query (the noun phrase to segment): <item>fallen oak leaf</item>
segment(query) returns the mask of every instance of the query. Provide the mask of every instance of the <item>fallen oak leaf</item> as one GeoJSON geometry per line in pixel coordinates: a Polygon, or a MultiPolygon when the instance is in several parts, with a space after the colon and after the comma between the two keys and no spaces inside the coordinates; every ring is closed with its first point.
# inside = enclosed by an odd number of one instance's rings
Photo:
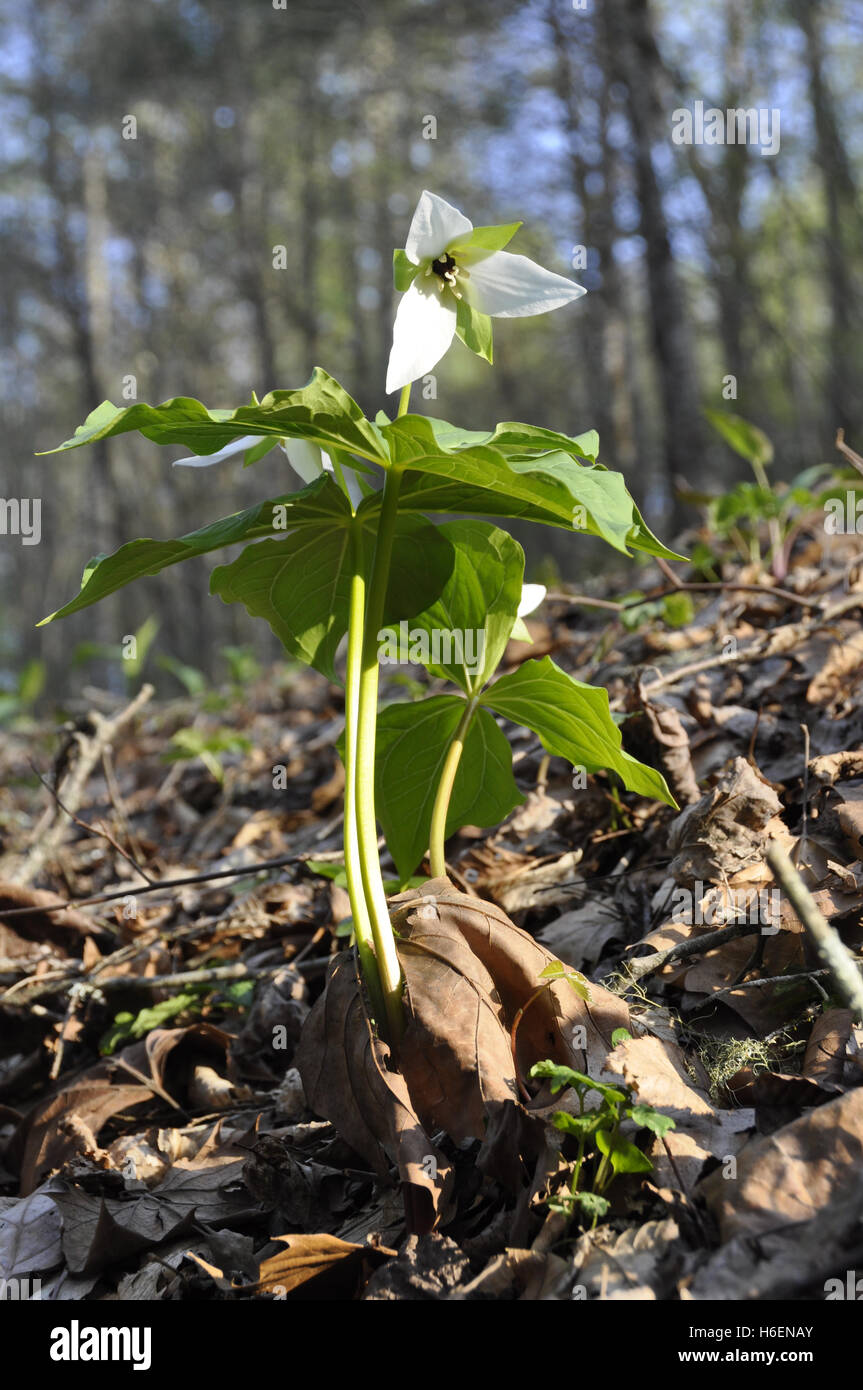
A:
{"type": "Polygon", "coordinates": [[[397,1255],[397,1251],[381,1246],[353,1244],[326,1233],[282,1235],[274,1238],[285,1244],[286,1249],[265,1259],[261,1264],[258,1283],[241,1287],[239,1291],[257,1294],[269,1294],[281,1298],[299,1293],[299,1297],[351,1299],[359,1294],[373,1271],[397,1255]]]}

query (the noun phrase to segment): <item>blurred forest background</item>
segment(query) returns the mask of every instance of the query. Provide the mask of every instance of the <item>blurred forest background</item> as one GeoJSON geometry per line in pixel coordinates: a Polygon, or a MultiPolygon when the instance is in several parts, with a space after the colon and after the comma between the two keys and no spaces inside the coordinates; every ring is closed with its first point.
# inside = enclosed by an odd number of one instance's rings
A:
{"type": "MultiPolygon", "coordinates": [[[[53,459],[32,456],[61,442],[101,399],[154,401],[182,393],[230,407],[273,388],[303,385],[315,364],[326,366],[372,415],[381,405],[394,305],[390,264],[423,186],[446,196],[478,223],[526,220],[515,247],[589,287],[589,295],[562,313],[497,326],[493,370],[456,345],[437,371],[437,399],[416,407],[475,428],[514,418],[577,432],[598,428],[605,464],[622,470],[652,525],[668,540],[694,514],[674,496],[677,482],[718,492],[748,472],[704,421],[704,407],[734,409],[773,438],[778,477],[832,458],[837,426],[863,451],[863,244],[859,205],[863,168],[862,7],[834,0],[571,0],[205,0],[0,0],[2,145],[0,149],[0,369],[3,404],[0,497],[42,497],[42,544],[0,535],[0,685],[15,680],[26,661],[44,661],[51,693],[66,694],[94,676],[85,658],[151,619],[153,654],[217,673],[226,643],[274,654],[269,630],[207,596],[204,560],[137,585],[62,625],[34,630],[37,620],[76,592],[86,558],[137,536],[171,537],[291,485],[277,454],[256,469],[171,470],[172,452],[130,436],[53,459]],[[773,157],[745,145],[675,145],[672,113],[694,104],[779,109],[782,145],[773,157]],[[287,269],[274,268],[274,247],[287,246],[287,269]],[[736,399],[723,399],[723,380],[736,377],[736,399]]],[[[564,580],[579,583],[601,560],[580,539],[546,530],[524,534],[530,576],[553,557],[564,580]]],[[[123,688],[120,662],[98,673],[123,688]]],[[[162,669],[165,693],[179,689],[162,669]]]]}

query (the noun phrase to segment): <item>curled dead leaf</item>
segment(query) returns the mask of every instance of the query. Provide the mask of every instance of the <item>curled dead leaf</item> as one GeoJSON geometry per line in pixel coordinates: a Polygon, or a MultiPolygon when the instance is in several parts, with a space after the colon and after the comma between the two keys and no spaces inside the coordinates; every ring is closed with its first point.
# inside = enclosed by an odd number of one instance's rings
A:
{"type": "Polygon", "coordinates": [[[583,1000],[564,977],[542,987],[542,973],[556,958],[526,932],[514,926],[498,906],[457,892],[446,879],[436,879],[395,899],[392,912],[406,984],[407,1027],[399,1049],[399,1072],[394,1071],[388,1049],[372,1033],[355,967],[342,957],[332,968],[325,993],[313,1007],[296,1058],[310,1106],[333,1122],[347,1141],[383,1173],[389,1160],[397,1163],[408,1194],[425,1195],[426,1220],[439,1214],[446,1167],[427,1135],[442,1128],[457,1140],[482,1140],[478,1164],[513,1189],[524,1183],[523,1159],[534,1159],[542,1148],[544,1125],[520,1103],[518,1086],[534,1063],[548,1058],[597,1075],[608,1057],[613,1032],[630,1024],[627,1005],[600,986],[590,985],[590,1000],[583,1000]],[[511,1038],[517,1023],[515,1058],[511,1038]]]}

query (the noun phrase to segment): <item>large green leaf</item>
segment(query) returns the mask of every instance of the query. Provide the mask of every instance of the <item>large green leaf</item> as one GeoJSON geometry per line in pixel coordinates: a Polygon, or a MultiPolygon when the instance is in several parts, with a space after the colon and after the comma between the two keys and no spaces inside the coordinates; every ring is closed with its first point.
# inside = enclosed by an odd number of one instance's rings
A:
{"type": "Polygon", "coordinates": [[[337,446],[381,464],[387,463],[387,453],[377,427],[366,419],[358,405],[336,380],[317,367],[307,385],[295,391],[272,391],[260,401],[237,409],[208,410],[200,401],[178,396],[156,407],[141,403],[121,409],[106,401],[93,411],[70,439],[51,452],[57,452],[135,430],[158,444],[179,444],[202,456],[212,454],[240,436],[256,434],[307,439],[325,448],[337,446]]]}
{"type": "MultiPolygon", "coordinates": [[[[348,630],[352,564],[351,519],[348,512],[341,524],[323,524],[278,541],[270,539],[247,547],[234,562],[214,569],[209,588],[227,603],[241,601],[252,616],[263,617],[289,652],[335,682],[334,658],[340,641],[348,630]]],[[[388,623],[411,617],[438,597],[454,566],[452,545],[431,522],[411,515],[397,521],[384,622],[388,623]]]]}
{"type": "Polygon", "coordinates": [[[607,769],[616,772],[628,790],[677,806],[661,774],[623,751],[621,733],[611,718],[607,690],[578,682],[555,665],[548,656],[539,660],[528,660],[516,671],[501,678],[480,697],[483,704],[536,733],[549,753],[566,758],[573,766],[582,766],[589,772],[607,769]]]}
{"type": "Polygon", "coordinates": [[[80,593],[67,604],[41,621],[45,624],[85,608],[141,577],[153,575],[174,564],[258,536],[281,534],[288,530],[344,523],[350,518],[350,508],[343,494],[328,475],[323,474],[302,490],[260,503],[243,511],[218,520],[196,531],[172,540],[137,539],[127,543],[112,554],[91,559],[84,572],[80,593]]]}
{"type": "MultiPolygon", "coordinates": [[[[393,462],[407,470],[399,500],[402,510],[471,513],[519,518],[597,535],[626,555],[629,547],[669,558],[679,558],[650,533],[628,493],[622,475],[593,464],[579,462],[577,441],[528,426],[500,425],[501,435],[474,436],[420,416],[405,416],[380,429],[389,443],[393,462]],[[537,454],[531,451],[540,442],[564,441],[567,447],[537,454]],[[496,439],[495,446],[482,442],[462,443],[468,438],[496,439]]],[[[379,506],[377,499],[367,499],[367,506],[379,506]]]]}
{"type": "MultiPolygon", "coordinates": [[[[391,704],[380,710],[377,723],[376,772],[376,807],[390,852],[403,880],[412,873],[428,848],[432,812],[444,759],[466,705],[458,696],[442,695],[415,702],[391,704]]],[[[446,833],[450,834],[466,824],[489,826],[499,824],[523,798],[513,780],[511,747],[488,711],[477,708],[466,739],[449,806],[446,833]]]]}
{"type": "Polygon", "coordinates": [[[440,525],[439,530],[453,544],[455,564],[440,598],[411,621],[411,633],[419,628],[431,637],[431,660],[423,663],[435,675],[450,679],[469,695],[477,693],[496,670],[510,636],[520,600],[524,566],[524,556],[521,546],[506,533],[490,523],[474,520],[457,520],[440,525]],[[448,635],[453,644],[452,659],[434,663],[435,647],[446,658],[445,644],[448,635]]]}
{"type": "Polygon", "coordinates": [[[540,453],[559,450],[595,463],[599,450],[599,438],[595,429],[574,437],[540,427],[514,422],[500,422],[493,431],[468,431],[433,417],[412,417],[428,419],[437,443],[447,451],[479,445],[490,445],[496,447],[507,456],[524,452],[540,453]]]}

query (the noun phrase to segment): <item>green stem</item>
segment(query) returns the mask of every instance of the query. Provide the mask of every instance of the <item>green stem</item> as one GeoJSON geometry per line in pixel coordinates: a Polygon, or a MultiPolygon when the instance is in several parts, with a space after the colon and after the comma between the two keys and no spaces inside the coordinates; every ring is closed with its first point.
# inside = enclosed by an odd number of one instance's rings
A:
{"type": "Polygon", "coordinates": [[[430,867],[432,877],[446,876],[445,844],[447,816],[455,779],[463,752],[465,741],[479,701],[475,698],[466,702],[465,708],[448,749],[441,773],[433,808],[430,831],[430,867]]]}
{"type": "MultiPolygon", "coordinates": [[[[390,1043],[396,1046],[404,1030],[403,997],[403,978],[395,944],[377,848],[377,827],[374,790],[376,729],[379,679],[378,636],[383,620],[403,470],[391,467],[386,474],[365,615],[358,690],[355,803],[359,861],[365,904],[369,913],[384,1006],[384,1015],[377,1020],[381,1026],[385,1019],[390,1043]]],[[[402,390],[398,415],[406,414],[410,393],[410,384],[402,390]]]]}
{"type": "Polygon", "coordinates": [[[374,1015],[378,1019],[385,1017],[384,998],[375,950],[372,925],[363,890],[362,868],[356,806],[358,719],[366,591],[364,566],[362,525],[355,521],[352,526],[351,541],[351,559],[352,567],[349,606],[349,628],[347,658],[345,708],[345,760],[344,833],[345,867],[356,941],[363,977],[369,992],[374,1015]]]}

